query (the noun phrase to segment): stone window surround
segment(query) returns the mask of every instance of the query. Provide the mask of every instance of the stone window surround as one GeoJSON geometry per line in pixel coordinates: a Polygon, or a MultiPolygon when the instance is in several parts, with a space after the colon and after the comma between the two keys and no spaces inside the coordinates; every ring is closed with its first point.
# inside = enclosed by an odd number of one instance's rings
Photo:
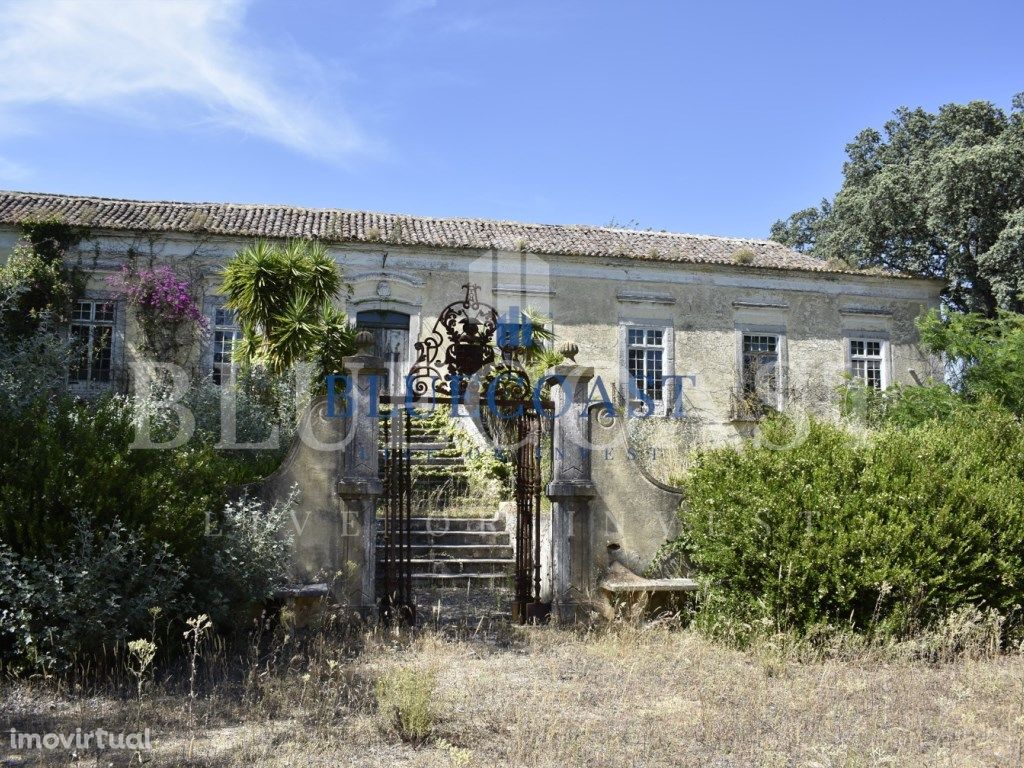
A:
{"type": "Polygon", "coordinates": [[[371,298],[349,300],[348,320],[351,325],[355,326],[358,312],[373,310],[393,311],[409,315],[409,366],[415,361],[415,343],[421,338],[422,318],[422,304],[395,299],[382,300],[371,298]]]}
{"type": "Polygon", "coordinates": [[[412,360],[415,354],[414,347],[415,342],[420,339],[423,322],[423,290],[426,285],[426,280],[420,276],[393,269],[371,269],[347,275],[347,281],[353,290],[346,301],[345,308],[350,324],[355,325],[358,312],[372,310],[379,310],[400,312],[409,316],[409,355],[412,360]],[[392,282],[413,289],[413,294],[407,298],[396,297],[390,290],[383,297],[378,290],[382,283],[389,286],[392,282]]]}
{"type": "Polygon", "coordinates": [[[779,410],[785,406],[789,378],[788,373],[789,356],[788,351],[788,338],[786,324],[747,322],[736,322],[734,331],[735,361],[734,389],[738,393],[742,391],[743,383],[743,344],[744,336],[749,335],[772,336],[777,339],[778,371],[777,370],[778,406],[779,410]]]}

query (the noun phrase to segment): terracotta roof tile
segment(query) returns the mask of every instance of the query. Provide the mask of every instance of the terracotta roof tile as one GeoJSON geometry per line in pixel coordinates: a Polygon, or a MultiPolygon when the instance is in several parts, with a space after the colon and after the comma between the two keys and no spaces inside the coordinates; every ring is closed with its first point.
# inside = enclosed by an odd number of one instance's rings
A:
{"type": "Polygon", "coordinates": [[[860,274],[857,270],[804,255],[772,241],[631,230],[580,225],[548,225],[489,220],[417,217],[407,215],[269,205],[143,201],[23,192],[0,191],[0,225],[17,225],[27,218],[58,215],[71,224],[115,231],[200,233],[236,237],[305,238],[336,242],[375,242],[443,248],[488,248],[544,254],[645,260],[668,262],[741,265],[760,268],[860,274]],[[736,257],[738,251],[747,252],[745,257],[736,257]]]}

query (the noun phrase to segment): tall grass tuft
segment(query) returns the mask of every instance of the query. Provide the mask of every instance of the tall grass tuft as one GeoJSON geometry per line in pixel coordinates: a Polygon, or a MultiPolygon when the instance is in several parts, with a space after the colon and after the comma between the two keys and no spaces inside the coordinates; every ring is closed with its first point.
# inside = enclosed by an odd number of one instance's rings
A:
{"type": "Polygon", "coordinates": [[[396,734],[404,741],[421,745],[431,734],[435,725],[435,714],[432,703],[436,682],[436,674],[431,670],[425,670],[412,667],[399,667],[385,672],[377,681],[376,688],[378,711],[382,717],[384,729],[396,734]]]}

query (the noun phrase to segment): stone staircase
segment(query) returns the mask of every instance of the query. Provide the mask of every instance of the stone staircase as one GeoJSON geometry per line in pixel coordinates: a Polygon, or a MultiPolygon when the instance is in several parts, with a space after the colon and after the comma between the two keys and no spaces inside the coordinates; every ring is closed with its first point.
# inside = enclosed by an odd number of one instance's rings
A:
{"type": "MultiPolygon", "coordinates": [[[[467,488],[467,470],[461,453],[452,439],[439,427],[421,419],[413,419],[411,423],[409,449],[412,461],[412,499],[421,505],[428,505],[433,509],[446,506],[449,500],[463,498],[467,488]]],[[[383,473],[384,459],[383,443],[380,463],[383,473]]],[[[381,436],[382,444],[384,439],[382,430],[381,436]]]]}
{"type": "MultiPolygon", "coordinates": [[[[427,589],[460,588],[506,589],[510,586],[514,568],[514,555],[504,518],[497,518],[497,502],[467,498],[468,472],[461,451],[445,430],[425,420],[412,419],[409,448],[412,457],[411,478],[412,519],[411,524],[411,561],[414,593],[427,589]]],[[[378,585],[383,575],[382,563],[384,555],[383,537],[378,526],[378,585]]],[[[384,457],[382,444],[381,465],[383,473],[384,457]]]]}
{"type": "MultiPolygon", "coordinates": [[[[514,556],[508,532],[503,519],[462,517],[431,517],[412,517],[411,546],[411,562],[414,593],[422,588],[476,588],[494,590],[510,588],[514,566],[514,556]]],[[[382,578],[383,542],[378,535],[378,579],[382,578]]]]}

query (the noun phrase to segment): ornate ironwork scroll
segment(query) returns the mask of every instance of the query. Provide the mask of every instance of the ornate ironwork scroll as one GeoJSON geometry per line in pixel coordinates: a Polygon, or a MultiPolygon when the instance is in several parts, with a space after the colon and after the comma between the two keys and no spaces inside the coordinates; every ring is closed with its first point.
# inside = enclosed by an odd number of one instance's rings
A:
{"type": "Polygon", "coordinates": [[[408,387],[414,399],[422,399],[436,395],[457,397],[462,396],[469,377],[495,361],[494,335],[499,321],[495,307],[479,301],[480,286],[466,283],[462,287],[466,293],[463,299],[449,304],[443,309],[428,336],[415,344],[417,358],[407,377],[408,387]],[[452,392],[452,384],[457,381],[459,391],[452,392]]]}

